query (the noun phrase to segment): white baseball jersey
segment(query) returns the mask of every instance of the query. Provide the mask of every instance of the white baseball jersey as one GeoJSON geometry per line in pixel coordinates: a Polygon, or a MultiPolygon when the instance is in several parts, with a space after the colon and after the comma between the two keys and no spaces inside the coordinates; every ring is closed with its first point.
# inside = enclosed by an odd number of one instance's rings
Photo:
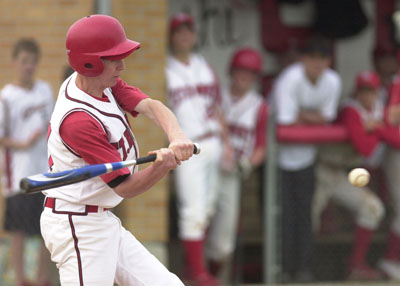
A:
{"type": "MultiPolygon", "coordinates": [[[[330,69],[326,69],[319,78],[315,84],[312,84],[307,77],[302,63],[295,63],[286,68],[281,74],[276,81],[273,92],[273,98],[277,111],[277,123],[289,125],[294,123],[297,119],[299,111],[303,109],[317,110],[328,120],[335,119],[337,112],[337,107],[341,92],[341,81],[339,75],[334,71],[330,69]]],[[[316,154],[316,150],[315,146],[308,144],[283,144],[280,146],[279,163],[281,168],[288,170],[298,170],[312,165],[315,159],[316,154]]]]}
{"type": "Polygon", "coordinates": [[[194,140],[208,133],[217,133],[221,130],[216,117],[215,108],[219,101],[218,83],[213,71],[202,56],[197,54],[192,54],[189,59],[189,63],[185,64],[170,56],[167,61],[167,68],[166,72],[167,76],[168,100],[171,108],[175,114],[183,131],[188,138],[194,140]]]}
{"type": "Polygon", "coordinates": [[[251,155],[255,146],[256,130],[257,118],[263,101],[261,95],[260,95],[254,91],[248,91],[242,98],[235,100],[230,94],[229,89],[223,89],[221,94],[222,100],[222,110],[225,116],[225,119],[229,129],[230,142],[235,152],[235,159],[245,158],[249,158],[251,155]]]}
{"type": "Polygon", "coordinates": [[[6,196],[13,194],[19,190],[19,181],[24,177],[38,173],[44,172],[48,169],[47,162],[47,154],[46,131],[48,124],[54,105],[53,95],[50,87],[45,81],[36,80],[31,90],[12,84],[8,84],[1,90],[0,109],[0,137],[7,137],[13,140],[21,142],[26,142],[39,130],[43,131],[43,135],[28,149],[5,149],[4,156],[3,177],[2,181],[3,187],[3,191],[6,196]]]}
{"type": "MultiPolygon", "coordinates": [[[[55,109],[50,122],[51,128],[48,141],[49,163],[52,171],[57,172],[73,168],[85,166],[89,164],[66,141],[60,134],[60,128],[64,122],[68,117],[77,113],[84,114],[102,129],[103,135],[107,136],[111,149],[114,148],[118,150],[120,157],[118,160],[129,160],[137,158],[138,154],[138,147],[134,136],[130,128],[129,123],[124,113],[116,101],[110,89],[104,90],[103,98],[96,98],[84,92],[75,85],[76,73],[65,81],[61,87],[55,109]]],[[[107,175],[95,178],[78,183],[49,190],[43,193],[49,196],[69,202],[86,205],[96,205],[106,208],[113,208],[122,201],[122,198],[114,192],[104,180],[107,175]]],[[[102,158],[103,154],[91,154],[91,156],[102,158]]],[[[133,172],[133,167],[130,167],[130,172],[133,172]]],[[[96,162],[99,163],[108,163],[106,162],[96,162]]],[[[93,158],[94,162],[97,158],[93,158]]]]}

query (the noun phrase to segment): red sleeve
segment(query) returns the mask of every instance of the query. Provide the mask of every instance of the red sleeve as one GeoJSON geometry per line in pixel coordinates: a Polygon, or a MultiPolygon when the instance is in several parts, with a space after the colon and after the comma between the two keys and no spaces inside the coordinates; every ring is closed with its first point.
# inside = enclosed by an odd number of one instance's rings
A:
{"type": "Polygon", "coordinates": [[[400,149],[400,131],[398,126],[386,125],[384,125],[384,126],[378,129],[377,132],[381,140],[387,144],[388,145],[397,149],[400,149]]]}
{"type": "Polygon", "coordinates": [[[256,130],[256,135],[255,146],[256,148],[261,147],[265,148],[267,144],[266,143],[266,129],[267,125],[268,109],[266,102],[263,102],[259,109],[257,117],[256,130]]]}
{"type": "MultiPolygon", "coordinates": [[[[98,164],[121,161],[121,157],[117,150],[112,146],[108,140],[108,136],[98,121],[85,112],[80,111],[78,112],[74,112],[68,115],[61,124],[59,132],[62,139],[67,146],[89,164],[98,164]]],[[[125,168],[101,176],[104,182],[108,184],[119,176],[125,176],[130,174],[129,168],[125,168]]]]}
{"type": "Polygon", "coordinates": [[[368,133],[365,128],[359,113],[355,109],[351,107],[345,107],[339,114],[339,121],[347,128],[349,136],[350,141],[352,145],[360,155],[367,156],[367,157],[372,154],[379,143],[379,139],[377,133],[368,133]]]}
{"type": "Polygon", "coordinates": [[[129,112],[132,116],[136,117],[139,113],[135,111],[135,109],[138,103],[142,100],[148,98],[148,96],[142,92],[137,88],[129,85],[120,79],[118,79],[117,83],[111,88],[114,96],[119,105],[121,106],[124,111],[129,112]]]}

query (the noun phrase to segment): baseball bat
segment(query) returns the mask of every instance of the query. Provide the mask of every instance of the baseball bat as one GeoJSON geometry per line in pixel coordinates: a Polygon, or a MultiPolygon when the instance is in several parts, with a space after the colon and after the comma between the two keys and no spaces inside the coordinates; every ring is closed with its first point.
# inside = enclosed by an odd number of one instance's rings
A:
{"type": "MultiPolygon", "coordinates": [[[[53,188],[69,185],[102,175],[108,173],[130,166],[151,162],[156,160],[156,154],[152,154],[147,156],[138,158],[137,159],[103,164],[90,165],[78,168],[63,171],[55,173],[47,172],[26,177],[20,180],[20,187],[21,193],[26,194],[34,193],[53,188]]],[[[195,142],[194,147],[194,154],[200,154],[200,148],[195,142]]]]}

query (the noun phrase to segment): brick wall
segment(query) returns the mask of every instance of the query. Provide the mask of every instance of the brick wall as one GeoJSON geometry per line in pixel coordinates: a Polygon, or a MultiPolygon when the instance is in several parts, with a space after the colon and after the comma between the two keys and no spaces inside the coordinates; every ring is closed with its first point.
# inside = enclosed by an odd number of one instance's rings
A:
{"type": "MultiPolygon", "coordinates": [[[[64,45],[66,32],[71,24],[77,19],[91,13],[94,6],[93,1],[83,0],[24,0],[2,0],[0,4],[0,32],[1,36],[0,53],[0,87],[12,79],[12,65],[10,57],[11,48],[18,38],[27,36],[36,38],[42,49],[42,58],[38,72],[38,77],[50,82],[53,89],[56,93],[62,80],[63,69],[67,62],[64,45]]],[[[142,48],[130,56],[126,61],[126,70],[123,74],[123,79],[129,83],[138,87],[153,98],[164,101],[164,67],[166,48],[166,21],[167,9],[165,1],[153,0],[117,0],[112,2],[112,14],[121,21],[129,38],[141,42],[142,48]]],[[[138,197],[124,202],[116,211],[121,217],[126,228],[133,231],[137,238],[143,241],[157,241],[161,242],[167,240],[167,183],[166,179],[155,186],[153,190],[138,197]]],[[[140,116],[131,122],[143,156],[150,150],[155,149],[166,144],[166,140],[161,131],[152,125],[150,121],[140,116]]]]}

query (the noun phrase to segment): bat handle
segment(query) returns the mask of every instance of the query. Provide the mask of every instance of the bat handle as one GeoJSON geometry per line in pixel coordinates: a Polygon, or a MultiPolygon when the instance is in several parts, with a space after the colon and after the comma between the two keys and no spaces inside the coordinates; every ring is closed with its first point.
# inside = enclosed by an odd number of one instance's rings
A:
{"type": "Polygon", "coordinates": [[[201,150],[199,144],[197,143],[193,143],[194,149],[193,154],[197,154],[195,155],[199,154],[201,150]]]}
{"type": "Polygon", "coordinates": [[[155,161],[157,156],[156,154],[152,154],[144,157],[141,157],[136,159],[136,164],[141,164],[155,161]]]}
{"type": "MultiPolygon", "coordinates": [[[[155,161],[157,157],[157,155],[156,154],[152,154],[144,157],[141,157],[136,159],[136,163],[137,165],[146,163],[155,161]]],[[[201,150],[197,142],[193,144],[194,149],[193,154],[199,154],[201,150]]]]}

